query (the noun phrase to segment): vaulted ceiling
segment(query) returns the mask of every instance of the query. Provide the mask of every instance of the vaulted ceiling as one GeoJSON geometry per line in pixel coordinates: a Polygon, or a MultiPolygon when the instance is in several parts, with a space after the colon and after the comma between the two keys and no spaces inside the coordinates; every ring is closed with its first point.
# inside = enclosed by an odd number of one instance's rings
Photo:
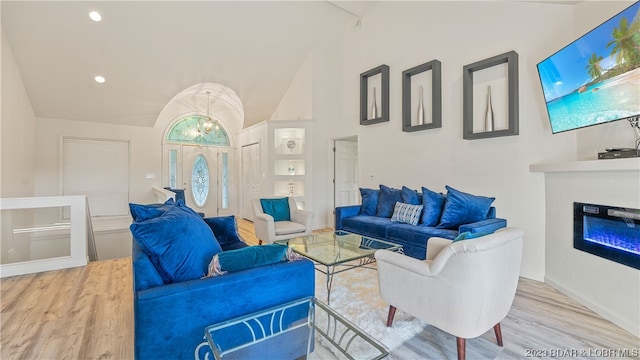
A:
{"type": "Polygon", "coordinates": [[[263,1],[112,1],[96,2],[74,1],[3,1],[1,5],[2,32],[8,40],[36,116],[40,117],[144,126],[153,126],[162,108],[180,91],[198,83],[219,83],[235,90],[244,104],[245,126],[269,118],[316,42],[327,37],[337,37],[369,4],[319,1],[281,2],[263,1]],[[93,22],[87,14],[95,9],[101,13],[103,21],[93,22]],[[103,75],[107,81],[100,85],[93,80],[95,75],[103,75]]]}

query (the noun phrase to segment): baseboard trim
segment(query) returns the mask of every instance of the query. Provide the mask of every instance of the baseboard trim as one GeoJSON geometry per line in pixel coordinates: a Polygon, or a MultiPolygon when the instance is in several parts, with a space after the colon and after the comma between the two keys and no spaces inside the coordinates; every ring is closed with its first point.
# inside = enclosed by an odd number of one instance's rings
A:
{"type": "Polygon", "coordinates": [[[545,276],[544,281],[547,284],[588,308],[608,320],[635,336],[640,338],[640,324],[632,322],[628,319],[622,318],[599,305],[568,289],[559,283],[545,276]]]}

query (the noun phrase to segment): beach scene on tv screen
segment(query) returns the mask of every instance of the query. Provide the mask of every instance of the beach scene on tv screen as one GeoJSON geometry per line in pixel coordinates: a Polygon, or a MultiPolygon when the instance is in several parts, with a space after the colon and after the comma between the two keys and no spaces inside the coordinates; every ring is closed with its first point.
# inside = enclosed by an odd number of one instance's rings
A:
{"type": "Polygon", "coordinates": [[[538,70],[543,90],[552,131],[554,133],[640,115],[640,1],[636,3],[538,64],[538,70]]]}

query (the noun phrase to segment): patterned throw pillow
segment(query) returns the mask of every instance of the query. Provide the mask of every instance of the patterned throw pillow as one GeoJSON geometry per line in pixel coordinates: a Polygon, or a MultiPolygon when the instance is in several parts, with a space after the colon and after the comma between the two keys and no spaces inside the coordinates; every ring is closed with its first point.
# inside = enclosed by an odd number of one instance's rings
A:
{"type": "Polygon", "coordinates": [[[409,224],[413,225],[417,225],[421,215],[423,207],[423,205],[414,205],[398,202],[396,202],[393,214],[390,221],[395,221],[409,224]]]}

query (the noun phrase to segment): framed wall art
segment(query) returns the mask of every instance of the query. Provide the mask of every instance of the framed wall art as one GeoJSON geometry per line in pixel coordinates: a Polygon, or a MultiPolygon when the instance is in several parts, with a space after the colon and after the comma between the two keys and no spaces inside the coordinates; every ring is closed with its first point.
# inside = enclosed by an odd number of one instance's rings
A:
{"type": "Polygon", "coordinates": [[[402,74],[402,131],[409,132],[442,127],[442,104],[441,81],[441,62],[437,60],[433,60],[404,71],[402,74]]]}
{"type": "Polygon", "coordinates": [[[360,75],[360,125],[369,125],[377,123],[389,121],[389,65],[382,65],[365,72],[360,75]]]}
{"type": "Polygon", "coordinates": [[[469,140],[505,136],[518,135],[519,127],[518,54],[513,50],[463,67],[463,138],[469,140]]]}

